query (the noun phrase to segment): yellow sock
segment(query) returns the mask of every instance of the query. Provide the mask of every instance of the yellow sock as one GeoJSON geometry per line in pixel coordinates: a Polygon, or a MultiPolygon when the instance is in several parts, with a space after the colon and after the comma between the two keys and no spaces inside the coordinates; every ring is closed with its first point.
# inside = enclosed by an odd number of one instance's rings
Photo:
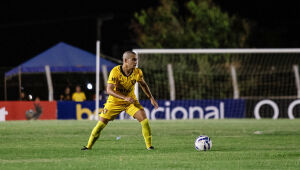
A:
{"type": "Polygon", "coordinates": [[[142,121],[141,122],[142,127],[142,131],[145,141],[146,146],[148,149],[151,145],[152,147],[152,139],[151,130],[150,128],[148,119],[147,118],[142,121]]]}
{"type": "Polygon", "coordinates": [[[99,138],[101,132],[104,128],[104,127],[107,125],[102,122],[103,121],[98,121],[97,125],[96,125],[92,131],[92,132],[89,139],[88,144],[86,147],[90,149],[91,149],[96,140],[99,138]]]}

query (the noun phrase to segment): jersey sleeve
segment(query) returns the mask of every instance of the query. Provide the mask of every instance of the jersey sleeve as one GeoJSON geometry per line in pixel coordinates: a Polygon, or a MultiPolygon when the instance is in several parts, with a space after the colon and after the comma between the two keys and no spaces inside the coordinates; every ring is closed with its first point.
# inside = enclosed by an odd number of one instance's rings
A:
{"type": "Polygon", "coordinates": [[[117,70],[118,69],[112,69],[112,71],[110,73],[107,83],[112,84],[116,84],[117,82],[118,75],[117,70]]]}
{"type": "Polygon", "coordinates": [[[137,81],[139,81],[143,79],[143,73],[141,69],[138,69],[138,77],[137,81]]]}

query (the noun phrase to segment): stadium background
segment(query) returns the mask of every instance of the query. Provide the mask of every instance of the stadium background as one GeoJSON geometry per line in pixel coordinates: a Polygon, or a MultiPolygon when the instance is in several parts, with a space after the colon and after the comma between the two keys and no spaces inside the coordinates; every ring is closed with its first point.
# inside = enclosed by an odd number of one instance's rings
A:
{"type": "Polygon", "coordinates": [[[299,1],[215,0],[173,0],[125,1],[112,0],[92,2],[39,1],[34,3],[30,1],[4,1],[0,3],[0,169],[199,169],[299,169],[300,165],[300,99],[299,54],[300,40],[300,24],[298,15],[300,6],[299,1]],[[97,118],[94,114],[95,110],[95,81],[96,39],[101,41],[101,60],[100,75],[100,112],[107,96],[105,89],[107,75],[112,67],[121,63],[121,55],[126,50],[134,50],[138,53],[139,63],[152,92],[160,107],[156,111],[140,89],[138,95],[150,122],[155,150],[146,151],[142,137],[140,124],[124,112],[120,114],[116,121],[109,123],[92,149],[86,152],[80,150],[86,143],[97,118]],[[194,147],[194,140],[201,135],[207,135],[212,139],[213,147],[209,152],[197,152],[194,147]],[[87,98],[85,102],[77,102],[67,99],[75,90],[75,85],[80,85],[87,98]],[[49,78],[49,74],[52,79],[54,101],[47,101],[52,98],[49,78]],[[184,52],[174,52],[173,49],[191,49],[184,52]],[[149,54],[142,51],[150,48],[156,49],[149,54]],[[268,52],[257,52],[263,48],[268,48],[268,52]],[[155,54],[156,50],[167,50],[167,53],[159,52],[155,54]],[[68,90],[68,86],[71,92],[61,98],[68,90]],[[235,50],[243,50],[235,54],[235,50]],[[198,49],[197,53],[190,52],[198,49]]]}
{"type": "MultiPolygon", "coordinates": [[[[100,38],[102,42],[101,49],[102,53],[119,60],[123,51],[138,48],[133,32],[129,27],[134,14],[142,9],[146,9],[150,7],[154,7],[158,5],[160,1],[145,1],[147,2],[133,1],[130,3],[119,1],[107,1],[100,3],[66,3],[54,1],[46,5],[39,3],[32,5],[26,2],[21,2],[17,4],[1,2],[1,38],[0,42],[2,55],[5,59],[0,64],[0,89],[4,89],[4,73],[51,47],[61,41],[75,46],[95,54],[95,41],[100,38]],[[101,27],[101,30],[97,29],[97,18],[105,18],[101,27]]],[[[249,42],[249,48],[290,48],[299,46],[299,24],[297,21],[297,14],[298,2],[289,2],[287,3],[262,1],[245,1],[241,2],[231,1],[221,1],[215,0],[214,2],[221,7],[222,10],[231,14],[236,14],[241,17],[248,19],[256,25],[249,42]]],[[[9,94],[16,100],[19,96],[13,92],[9,94]]],[[[180,7],[184,6],[185,1],[178,1],[180,7]]],[[[0,100],[4,100],[4,92],[0,94],[0,100]]],[[[12,87],[17,84],[11,84],[12,87]]],[[[70,81],[74,78],[70,78],[70,81]]]]}
{"type": "MultiPolygon", "coordinates": [[[[144,4],[138,1],[130,3],[116,1],[112,1],[103,3],[85,4],[74,3],[68,4],[61,3],[58,5],[54,2],[44,6],[38,3],[33,6],[27,3],[21,3],[17,5],[10,3],[3,3],[1,12],[3,19],[1,25],[1,41],[2,56],[6,56],[1,65],[0,89],[4,89],[4,73],[50,48],[60,42],[65,42],[69,44],[95,54],[95,40],[99,39],[102,43],[101,47],[102,57],[119,64],[122,51],[140,48],[135,38],[131,24],[133,19],[134,13],[150,7],[155,7],[161,3],[160,1],[146,1],[144,4]],[[55,13],[50,9],[56,9],[55,13]]],[[[272,2],[246,1],[242,2],[228,1],[226,2],[215,0],[214,3],[230,15],[234,15],[249,20],[253,25],[249,39],[246,47],[251,48],[294,48],[299,46],[299,23],[295,22],[297,7],[297,2],[289,3],[272,2]]],[[[260,76],[264,76],[271,85],[262,85],[250,90],[250,94],[241,94],[241,98],[250,99],[246,102],[248,107],[244,110],[250,110],[261,98],[281,98],[276,102],[283,103],[289,102],[292,98],[297,99],[295,92],[296,88],[292,71],[290,67],[298,63],[297,56],[289,56],[292,58],[285,64],[287,68],[279,69],[267,76],[262,73],[260,76]],[[277,85],[272,84],[273,79],[277,79],[277,85]],[[270,90],[273,89],[284,89],[288,90],[270,90]]],[[[86,88],[86,83],[95,83],[94,73],[85,72],[84,74],[71,73],[61,74],[53,74],[54,86],[55,90],[54,99],[59,101],[59,96],[63,91],[66,86],[70,86],[73,92],[76,84],[80,84],[87,95],[89,100],[93,100],[94,90],[90,90],[86,88]]],[[[47,100],[48,96],[47,91],[46,80],[44,75],[30,75],[24,74],[22,78],[22,89],[27,95],[31,94],[34,98],[38,96],[42,100],[47,100]],[[37,79],[42,81],[35,81],[37,79]]],[[[215,89],[225,88],[224,92],[218,91],[191,97],[185,97],[177,93],[177,99],[190,99],[194,100],[201,99],[216,99],[233,98],[232,88],[229,80],[224,80],[226,85],[217,86],[215,82],[205,82],[214,88],[208,89],[202,86],[197,88],[208,91],[215,89]]],[[[7,82],[7,88],[8,100],[19,100],[18,81],[18,77],[15,76],[7,82]]],[[[151,87],[158,99],[167,100],[169,96],[168,91],[167,84],[157,84],[151,87]],[[157,90],[159,85],[166,89],[157,90]]],[[[276,56],[272,55],[269,56],[263,55],[256,58],[264,58],[253,60],[257,63],[266,64],[272,61],[280,61],[272,65],[276,67],[283,64],[281,59],[271,60],[276,56]]],[[[222,80],[226,78],[218,72],[222,72],[222,66],[218,66],[220,70],[214,69],[215,73],[218,77],[214,79],[222,80]]],[[[176,1],[180,11],[188,1],[176,1]]],[[[237,80],[242,80],[244,84],[248,82],[243,80],[247,75],[240,74],[237,80]]],[[[148,71],[145,64],[145,74],[151,75],[153,70],[148,71]]],[[[250,118],[251,111],[244,111],[246,116],[250,118]]],[[[187,93],[186,89],[176,89],[181,93],[187,93]]],[[[1,93],[0,97],[1,101],[5,99],[5,93],[1,93]]],[[[196,46],[192,48],[211,48],[208,46],[196,46]]],[[[151,86],[156,80],[148,79],[151,86]]],[[[102,92],[104,89],[104,80],[101,80],[102,84],[102,92]]],[[[200,82],[194,82],[193,86],[197,86],[200,82]]],[[[242,87],[241,92],[249,89],[242,87]]],[[[283,112],[281,117],[288,117],[283,112]]],[[[245,70],[252,68],[244,67],[245,70]]],[[[181,79],[176,78],[179,81],[184,81],[181,79]]]]}

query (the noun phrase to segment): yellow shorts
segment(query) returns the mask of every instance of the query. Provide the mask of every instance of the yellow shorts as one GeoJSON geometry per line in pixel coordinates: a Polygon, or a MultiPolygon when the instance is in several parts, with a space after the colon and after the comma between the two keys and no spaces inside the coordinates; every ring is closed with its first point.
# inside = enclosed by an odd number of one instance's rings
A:
{"type": "Polygon", "coordinates": [[[132,104],[123,104],[117,103],[107,102],[103,105],[105,105],[104,109],[101,111],[100,116],[101,117],[106,118],[104,119],[109,119],[109,120],[113,119],[119,114],[123,111],[126,111],[126,113],[133,117],[136,112],[143,109],[142,105],[138,102],[136,102],[132,104]]]}

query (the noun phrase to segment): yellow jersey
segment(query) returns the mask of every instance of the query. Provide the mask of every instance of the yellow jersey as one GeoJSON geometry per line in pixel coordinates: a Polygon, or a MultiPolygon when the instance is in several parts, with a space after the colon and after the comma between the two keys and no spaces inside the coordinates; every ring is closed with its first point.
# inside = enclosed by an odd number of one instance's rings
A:
{"type": "Polygon", "coordinates": [[[74,94],[73,92],[72,99],[72,100],[77,102],[81,102],[87,99],[86,98],[86,97],[84,92],[78,92],[80,93],[76,92],[74,94]]]}
{"type": "MultiPolygon", "coordinates": [[[[140,81],[143,77],[143,74],[140,68],[134,68],[131,74],[127,76],[125,74],[122,68],[122,65],[118,65],[111,70],[107,83],[112,84],[116,85],[115,86],[114,90],[126,96],[128,96],[136,100],[138,100],[137,99],[134,92],[135,90],[135,86],[136,82],[140,81]]],[[[107,102],[120,103],[128,102],[122,99],[118,98],[117,98],[113,96],[109,95],[107,102]]]]}

